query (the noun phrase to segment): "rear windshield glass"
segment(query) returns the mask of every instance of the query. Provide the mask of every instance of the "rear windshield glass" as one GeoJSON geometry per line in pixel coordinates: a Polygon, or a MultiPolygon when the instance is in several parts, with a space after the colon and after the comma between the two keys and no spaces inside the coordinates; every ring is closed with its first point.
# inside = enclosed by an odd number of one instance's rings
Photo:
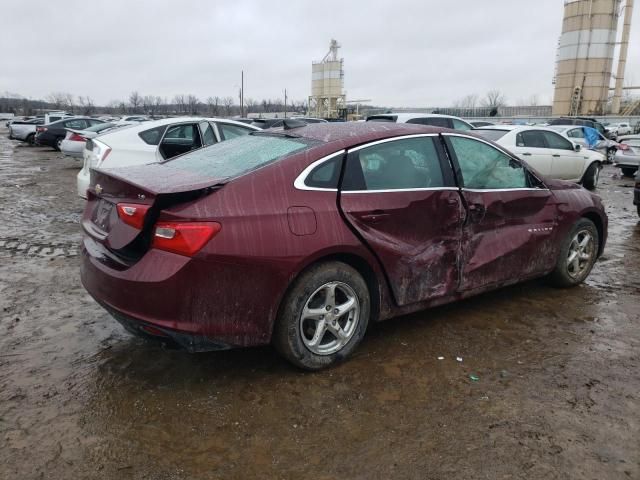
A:
{"type": "Polygon", "coordinates": [[[505,135],[509,130],[486,129],[473,129],[471,132],[479,135],[484,138],[492,141],[496,141],[505,135]]]}
{"type": "Polygon", "coordinates": [[[251,134],[234,138],[175,158],[165,162],[166,166],[217,178],[232,178],[270,163],[291,154],[310,147],[320,142],[312,140],[299,138],[289,138],[273,135],[251,134]]]}

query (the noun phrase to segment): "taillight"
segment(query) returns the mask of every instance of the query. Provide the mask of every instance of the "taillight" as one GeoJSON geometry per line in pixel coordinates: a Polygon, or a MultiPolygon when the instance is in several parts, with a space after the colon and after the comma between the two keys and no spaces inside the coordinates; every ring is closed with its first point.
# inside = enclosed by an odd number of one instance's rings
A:
{"type": "Polygon", "coordinates": [[[119,218],[125,223],[137,229],[142,230],[144,223],[145,216],[150,207],[149,205],[124,203],[117,203],[117,210],[119,218]]]}
{"type": "Polygon", "coordinates": [[[36,127],[36,131],[39,132],[43,132],[47,131],[47,128],[45,127],[36,127]]]}
{"type": "Polygon", "coordinates": [[[154,248],[188,256],[192,256],[196,253],[212,238],[221,230],[221,225],[216,222],[158,222],[155,227],[152,244],[152,248],[154,248]]]}
{"type": "Polygon", "coordinates": [[[630,147],[627,144],[621,143],[618,145],[618,149],[624,151],[629,150],[630,147]]]}
{"type": "Polygon", "coordinates": [[[86,139],[80,135],[76,133],[72,133],[68,140],[73,141],[80,141],[84,142],[86,139]]]}

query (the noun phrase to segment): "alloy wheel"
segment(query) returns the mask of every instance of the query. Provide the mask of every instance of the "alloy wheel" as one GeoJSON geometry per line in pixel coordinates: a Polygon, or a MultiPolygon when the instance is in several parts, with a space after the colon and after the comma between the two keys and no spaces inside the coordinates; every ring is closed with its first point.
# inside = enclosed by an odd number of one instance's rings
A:
{"type": "Polygon", "coordinates": [[[567,272],[573,279],[580,278],[590,268],[595,252],[595,243],[592,235],[590,231],[586,229],[582,229],[576,233],[570,244],[567,257],[567,272]]]}
{"type": "Polygon", "coordinates": [[[616,151],[612,148],[608,150],[607,151],[607,159],[609,163],[612,163],[614,160],[616,153],[616,151]]]}
{"type": "Polygon", "coordinates": [[[360,316],[360,302],[355,290],[345,283],[335,281],[324,284],[313,292],[307,300],[300,317],[300,330],[304,346],[316,355],[330,355],[342,349],[351,339],[356,331],[360,316]]]}

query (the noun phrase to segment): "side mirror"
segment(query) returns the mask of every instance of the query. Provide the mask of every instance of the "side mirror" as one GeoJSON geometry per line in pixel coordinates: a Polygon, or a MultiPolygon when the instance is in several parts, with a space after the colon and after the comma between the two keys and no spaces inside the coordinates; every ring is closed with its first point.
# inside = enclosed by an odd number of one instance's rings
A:
{"type": "Polygon", "coordinates": [[[580,152],[581,150],[581,145],[579,144],[574,144],[574,151],[576,152],[580,152]]]}

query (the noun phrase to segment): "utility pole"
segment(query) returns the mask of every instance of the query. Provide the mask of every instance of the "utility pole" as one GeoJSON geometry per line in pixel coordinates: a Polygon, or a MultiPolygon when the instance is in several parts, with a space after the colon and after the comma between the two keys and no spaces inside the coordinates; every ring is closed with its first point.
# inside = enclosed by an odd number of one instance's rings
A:
{"type": "Polygon", "coordinates": [[[240,117],[244,119],[244,77],[243,70],[241,70],[241,89],[240,110],[240,117]]]}
{"type": "Polygon", "coordinates": [[[287,118],[287,91],[285,87],[284,92],[284,118],[287,118]]]}

